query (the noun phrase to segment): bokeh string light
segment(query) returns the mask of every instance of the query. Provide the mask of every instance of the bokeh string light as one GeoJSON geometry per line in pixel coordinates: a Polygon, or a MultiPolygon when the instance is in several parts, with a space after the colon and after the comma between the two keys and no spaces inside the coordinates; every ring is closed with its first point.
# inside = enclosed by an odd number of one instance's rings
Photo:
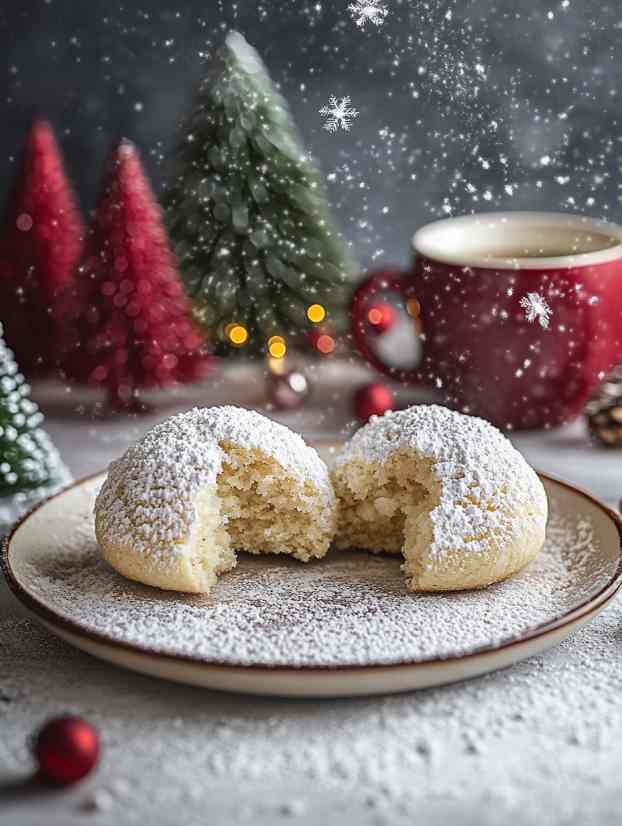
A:
{"type": "Polygon", "coordinates": [[[225,330],[226,335],[231,344],[237,347],[244,345],[248,339],[248,332],[244,326],[236,323],[230,323],[225,330]]]}
{"type": "Polygon", "coordinates": [[[324,321],[326,317],[326,312],[324,307],[320,304],[313,304],[308,307],[307,312],[307,316],[310,321],[315,324],[320,323],[324,321]]]}
{"type": "Polygon", "coordinates": [[[285,340],[282,336],[274,335],[268,341],[268,351],[271,357],[275,359],[280,359],[284,358],[287,352],[287,346],[285,340]]]}

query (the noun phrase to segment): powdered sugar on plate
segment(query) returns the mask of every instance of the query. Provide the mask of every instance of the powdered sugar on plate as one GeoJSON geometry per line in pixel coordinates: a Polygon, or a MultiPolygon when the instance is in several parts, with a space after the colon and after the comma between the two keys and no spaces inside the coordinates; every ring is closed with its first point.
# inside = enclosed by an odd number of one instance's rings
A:
{"type": "Polygon", "coordinates": [[[242,556],[237,569],[223,577],[208,597],[186,596],[160,591],[125,580],[101,559],[92,530],[92,501],[101,482],[101,476],[66,493],[63,508],[46,506],[31,518],[43,520],[49,541],[46,548],[28,548],[28,553],[14,555],[14,573],[30,595],[53,612],[92,633],[139,648],[211,662],[245,666],[370,666],[448,657],[499,645],[567,613],[597,593],[615,573],[618,555],[601,552],[587,513],[572,514],[552,497],[547,544],[537,559],[519,576],[481,591],[447,594],[413,594],[406,591],[399,559],[358,553],[331,553],[324,561],[303,565],[287,558],[242,556]]]}

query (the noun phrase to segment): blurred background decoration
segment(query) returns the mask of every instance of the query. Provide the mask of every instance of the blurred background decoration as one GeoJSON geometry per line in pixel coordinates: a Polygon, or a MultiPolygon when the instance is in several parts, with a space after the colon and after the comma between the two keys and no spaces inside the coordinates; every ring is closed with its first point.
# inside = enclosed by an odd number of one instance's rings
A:
{"type": "Polygon", "coordinates": [[[290,349],[317,349],[309,339],[319,323],[334,334],[348,331],[348,309],[357,266],[331,216],[320,175],[302,145],[284,99],[279,95],[260,57],[239,32],[232,30],[212,60],[198,91],[194,105],[177,142],[176,163],[165,192],[166,215],[171,241],[196,318],[220,356],[265,355],[282,359],[290,349]]]}
{"type": "MultiPolygon", "coordinates": [[[[185,314],[191,310],[213,353],[262,356],[262,402],[290,412],[304,405],[322,380],[291,356],[304,349],[326,361],[343,356],[354,365],[347,334],[348,291],[363,271],[409,261],[412,231],[430,219],[473,211],[531,208],[579,212],[616,221],[621,197],[616,50],[620,25],[616,8],[592,1],[558,0],[544,6],[527,0],[499,0],[493,11],[485,0],[396,0],[336,3],[188,1],[180,5],[152,0],[111,9],[109,3],[69,4],[54,0],[30,0],[0,9],[1,58],[8,79],[0,157],[0,198],[8,201],[10,182],[17,179],[21,147],[34,119],[27,146],[39,159],[15,190],[0,258],[26,271],[13,300],[29,309],[19,334],[12,331],[13,313],[7,321],[7,339],[28,376],[60,366],[67,380],[106,386],[112,407],[140,409],[139,390],[206,377],[210,358],[185,314]],[[112,148],[124,137],[138,146],[145,175],[140,186],[167,207],[166,224],[179,269],[172,265],[154,206],[146,229],[126,215],[121,229],[102,231],[113,219],[94,201],[112,148]],[[290,224],[284,248],[264,259],[270,280],[256,269],[253,249],[264,255],[259,231],[242,238],[249,216],[228,175],[234,165],[242,186],[252,186],[254,166],[283,186],[276,199],[273,187],[265,209],[272,235],[276,219],[290,224]],[[124,245],[147,244],[152,231],[163,249],[150,291],[169,311],[146,325],[153,345],[145,350],[142,310],[127,293],[133,280],[149,281],[150,261],[126,274],[124,245]],[[20,208],[33,181],[55,196],[39,203],[54,229],[20,208]],[[56,308],[60,289],[70,287],[79,299],[68,316],[56,308]],[[291,278],[289,252],[304,250],[303,278],[291,278]],[[266,94],[260,118],[249,118],[248,95],[266,94]],[[36,236],[42,254],[32,262],[20,236],[36,236]],[[197,351],[206,369],[195,373],[182,365],[197,351]],[[254,157],[239,156],[245,134],[252,135],[254,157]],[[79,255],[83,235],[82,258],[73,286],[66,273],[79,255]],[[68,353],[64,328],[72,333],[78,353],[68,353]],[[191,300],[173,298],[182,280],[191,300]],[[39,300],[30,282],[42,282],[47,292],[39,300]],[[119,243],[119,232],[141,237],[119,243]],[[40,118],[49,118],[58,139],[47,128],[40,118]],[[204,190],[211,206],[201,207],[204,190]]],[[[420,351],[418,317],[388,294],[380,297],[366,319],[371,349],[398,368],[414,363],[420,351]]],[[[371,380],[348,396],[351,415],[361,421],[393,404],[392,388],[371,380]]]]}
{"type": "Polygon", "coordinates": [[[222,45],[227,31],[235,27],[256,47],[291,109],[304,143],[319,161],[334,210],[363,267],[409,260],[408,240],[416,227],[432,218],[471,210],[535,208],[575,211],[616,220],[622,195],[619,84],[620,18],[618,4],[590,0],[498,0],[492,8],[489,0],[387,0],[383,23],[359,27],[346,2],[186,0],[182,3],[154,0],[111,6],[109,2],[68,3],[61,0],[23,0],[0,8],[0,55],[5,83],[3,130],[0,139],[0,199],[12,176],[24,133],[35,114],[52,119],[85,212],[93,208],[101,168],[112,144],[126,136],[142,148],[146,170],[157,192],[171,171],[172,150],[210,56],[222,45]],[[349,132],[328,133],[319,112],[331,96],[349,96],[359,115],[349,132]]]}

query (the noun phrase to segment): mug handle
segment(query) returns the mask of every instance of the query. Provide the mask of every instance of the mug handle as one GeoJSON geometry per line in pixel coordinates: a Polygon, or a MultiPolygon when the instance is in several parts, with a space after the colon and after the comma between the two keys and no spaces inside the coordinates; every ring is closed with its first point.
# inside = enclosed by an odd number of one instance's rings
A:
{"type": "MultiPolygon", "coordinates": [[[[371,273],[357,288],[354,294],[351,306],[352,328],[352,335],[359,352],[368,363],[380,372],[400,382],[408,384],[414,384],[423,383],[419,367],[407,368],[398,368],[385,363],[369,344],[369,325],[367,314],[370,300],[379,292],[390,291],[398,293],[405,298],[405,284],[404,280],[405,272],[397,269],[385,269],[371,273]]],[[[407,297],[412,300],[413,295],[407,297]]]]}

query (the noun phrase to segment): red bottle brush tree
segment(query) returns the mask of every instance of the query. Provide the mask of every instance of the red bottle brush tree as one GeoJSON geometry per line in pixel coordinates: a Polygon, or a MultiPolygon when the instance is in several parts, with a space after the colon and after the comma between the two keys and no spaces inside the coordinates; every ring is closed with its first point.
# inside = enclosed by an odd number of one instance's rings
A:
{"type": "Polygon", "coordinates": [[[49,371],[52,365],[51,355],[58,331],[60,294],[71,280],[81,254],[84,228],[74,195],[64,170],[61,154],[51,126],[47,121],[39,120],[33,123],[25,144],[21,168],[14,185],[0,232],[0,320],[4,327],[6,340],[14,352],[22,371],[31,376],[49,371]]]}
{"type": "Polygon", "coordinates": [[[191,381],[207,375],[212,365],[201,334],[190,317],[187,299],[179,278],[158,207],[135,147],[124,140],[112,154],[92,225],[86,239],[85,254],[71,299],[65,327],[70,333],[65,339],[60,358],[60,366],[66,377],[107,388],[111,406],[117,409],[140,410],[139,388],[191,381]]]}

